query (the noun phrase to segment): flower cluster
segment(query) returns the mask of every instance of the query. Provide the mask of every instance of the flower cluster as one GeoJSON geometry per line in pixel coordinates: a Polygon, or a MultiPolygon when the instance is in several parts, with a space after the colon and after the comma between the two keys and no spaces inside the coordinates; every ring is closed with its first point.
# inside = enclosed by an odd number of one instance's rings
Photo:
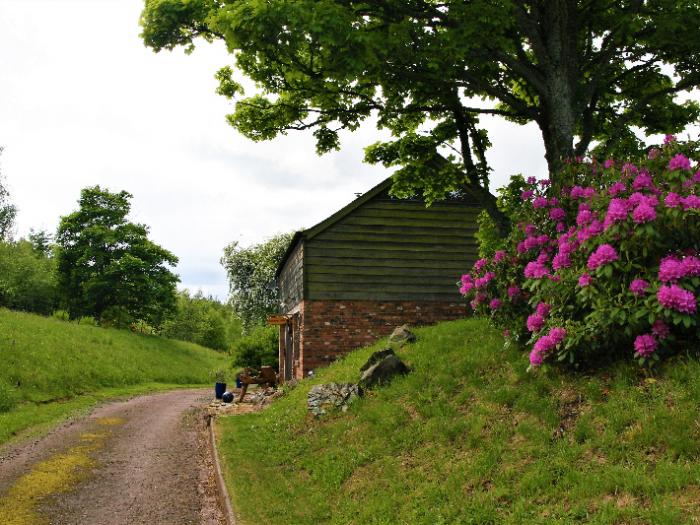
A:
{"type": "Polygon", "coordinates": [[[503,249],[477,261],[470,272],[462,277],[459,289],[469,300],[477,315],[485,315],[508,333],[508,337],[530,345],[530,364],[536,368],[556,355],[557,361],[570,362],[583,355],[629,348],[643,362],[653,361],[683,342],[699,343],[697,296],[700,292],[700,172],[696,160],[700,158],[700,143],[680,143],[670,134],[661,146],[650,149],[645,157],[634,161],[609,159],[602,163],[580,158],[573,160],[552,181],[522,180],[515,196],[516,210],[510,220],[515,226],[503,249]]]}

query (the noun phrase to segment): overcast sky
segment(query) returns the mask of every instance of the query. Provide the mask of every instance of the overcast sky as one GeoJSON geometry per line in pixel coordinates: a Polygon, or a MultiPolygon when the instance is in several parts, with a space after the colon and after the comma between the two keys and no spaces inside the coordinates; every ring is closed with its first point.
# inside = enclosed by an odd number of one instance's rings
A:
{"type": "MultiPolygon", "coordinates": [[[[341,152],[318,158],[309,134],[292,134],[267,143],[252,143],[226,124],[224,116],[231,108],[228,101],[215,94],[214,72],[231,61],[222,44],[201,44],[190,57],[180,51],[155,53],[143,46],[138,22],[143,0],[0,0],[0,144],[6,148],[0,160],[13,201],[19,209],[17,232],[22,237],[32,228],[55,231],[60,216],[75,210],[81,188],[98,184],[113,191],[126,190],[133,194],[131,219],[149,225],[152,239],[180,257],[177,269],[184,287],[227,298],[227,278],[219,263],[223,248],[233,240],[249,246],[272,235],[315,224],[353,199],[355,192],[363,192],[391,174],[382,167],[362,164],[363,147],[377,140],[380,134],[370,125],[344,138],[341,152]]],[[[486,121],[494,146],[488,156],[495,173],[493,187],[501,186],[512,173],[541,176],[547,173],[540,136],[535,125],[520,127],[494,119],[486,121]]]]}

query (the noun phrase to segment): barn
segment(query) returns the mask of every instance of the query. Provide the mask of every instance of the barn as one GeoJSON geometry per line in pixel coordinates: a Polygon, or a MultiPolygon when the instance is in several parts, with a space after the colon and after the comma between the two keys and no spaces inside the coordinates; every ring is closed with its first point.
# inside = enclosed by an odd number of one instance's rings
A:
{"type": "Polygon", "coordinates": [[[277,270],[276,280],[280,293],[282,315],[276,317],[280,330],[280,379],[302,378],[314,369],[325,366],[354,349],[370,344],[402,324],[419,325],[460,318],[466,314],[466,306],[460,296],[456,284],[460,277],[474,262],[477,256],[476,219],[481,209],[477,203],[459,194],[427,207],[421,199],[399,199],[388,195],[392,182],[390,177],[317,225],[296,233],[277,270]]]}

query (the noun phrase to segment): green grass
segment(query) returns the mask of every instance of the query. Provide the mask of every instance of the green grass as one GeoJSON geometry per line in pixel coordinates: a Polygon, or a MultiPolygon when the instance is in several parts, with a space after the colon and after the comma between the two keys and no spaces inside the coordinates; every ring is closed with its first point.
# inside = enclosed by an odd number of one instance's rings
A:
{"type": "Polygon", "coordinates": [[[50,318],[0,309],[0,444],[34,425],[46,425],[64,418],[73,411],[88,407],[108,397],[146,392],[183,385],[198,385],[211,383],[209,372],[214,368],[227,366],[226,356],[193,344],[158,337],[65,322],[50,318]]]}
{"type": "Polygon", "coordinates": [[[412,367],[412,373],[370,393],[347,411],[316,420],[306,414],[306,394],[313,384],[334,381],[357,381],[357,369],[380,344],[354,353],[301,384],[262,413],[222,418],[219,423],[220,449],[236,511],[244,524],[550,524],[666,524],[699,523],[700,503],[700,363],[693,358],[676,358],[661,367],[650,380],[633,365],[624,363],[589,376],[568,374],[552,370],[528,375],[525,354],[515,349],[503,349],[503,339],[479,320],[463,320],[418,330],[419,342],[399,352],[412,367]]]}

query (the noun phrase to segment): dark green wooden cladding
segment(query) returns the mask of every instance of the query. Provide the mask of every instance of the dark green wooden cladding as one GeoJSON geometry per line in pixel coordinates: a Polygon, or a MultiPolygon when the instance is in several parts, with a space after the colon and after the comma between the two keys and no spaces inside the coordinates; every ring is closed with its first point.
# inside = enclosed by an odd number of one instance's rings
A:
{"type": "Polygon", "coordinates": [[[463,272],[469,269],[477,257],[478,248],[474,236],[479,208],[472,204],[461,202],[442,202],[427,208],[420,202],[395,200],[384,197],[375,197],[311,238],[304,240],[304,297],[310,300],[376,300],[399,301],[442,300],[447,301],[460,299],[456,283],[463,272]]]}
{"type": "Polygon", "coordinates": [[[278,282],[280,290],[280,297],[282,304],[282,311],[287,312],[296,306],[303,299],[303,271],[304,245],[303,241],[298,243],[296,247],[287,260],[285,265],[279,275],[278,282]]]}

